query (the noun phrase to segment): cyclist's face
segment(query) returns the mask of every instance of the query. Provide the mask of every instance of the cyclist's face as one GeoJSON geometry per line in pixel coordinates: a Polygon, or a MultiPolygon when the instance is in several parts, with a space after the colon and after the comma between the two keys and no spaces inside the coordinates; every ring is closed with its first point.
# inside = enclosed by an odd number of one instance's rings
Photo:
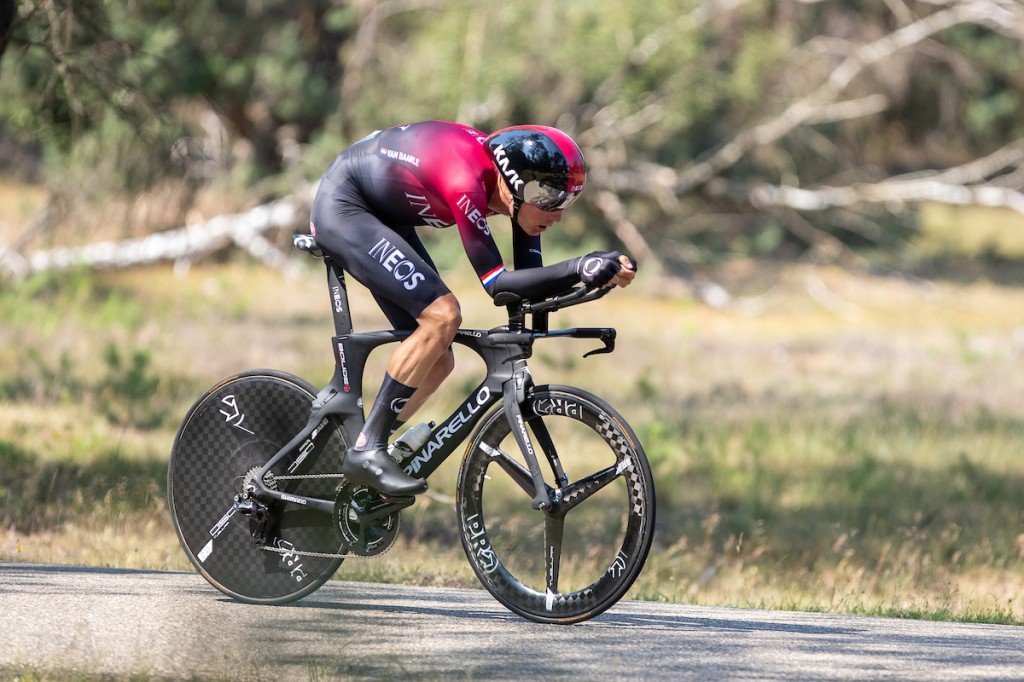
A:
{"type": "Polygon", "coordinates": [[[543,210],[529,203],[523,203],[519,211],[518,220],[524,231],[531,236],[538,236],[554,223],[561,221],[563,210],[547,211],[543,210]]]}

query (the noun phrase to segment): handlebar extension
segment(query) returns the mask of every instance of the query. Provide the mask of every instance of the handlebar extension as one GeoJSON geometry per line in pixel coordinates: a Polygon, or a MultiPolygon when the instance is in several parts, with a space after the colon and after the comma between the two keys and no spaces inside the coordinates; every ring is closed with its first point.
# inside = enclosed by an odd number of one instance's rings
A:
{"type": "Polygon", "coordinates": [[[527,314],[550,312],[598,299],[610,293],[613,287],[605,287],[601,288],[588,285],[582,285],[552,297],[539,300],[526,299],[512,292],[504,292],[497,294],[494,298],[495,305],[509,308],[510,313],[527,314]]]}

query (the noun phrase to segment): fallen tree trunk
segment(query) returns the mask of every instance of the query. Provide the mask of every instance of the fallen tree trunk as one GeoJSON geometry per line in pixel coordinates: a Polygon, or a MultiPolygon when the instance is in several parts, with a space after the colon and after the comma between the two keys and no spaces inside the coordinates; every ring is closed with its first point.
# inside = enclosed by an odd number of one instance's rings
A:
{"type": "Polygon", "coordinates": [[[268,241],[262,234],[275,229],[296,228],[304,222],[305,204],[294,196],[256,207],[244,213],[220,216],[200,224],[152,234],[143,238],[118,242],[108,241],[76,247],[69,247],[37,252],[27,256],[11,251],[0,250],[0,275],[22,277],[46,271],[63,271],[77,267],[100,269],[124,268],[167,261],[194,261],[235,243],[261,260],[275,267],[283,267],[288,261],[287,256],[268,241]]]}

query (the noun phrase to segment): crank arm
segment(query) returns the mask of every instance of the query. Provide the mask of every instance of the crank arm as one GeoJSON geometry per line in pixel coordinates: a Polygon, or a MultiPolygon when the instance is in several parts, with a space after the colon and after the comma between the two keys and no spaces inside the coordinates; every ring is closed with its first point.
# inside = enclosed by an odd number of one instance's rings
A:
{"type": "Polygon", "coordinates": [[[382,499],[372,501],[363,508],[359,506],[353,501],[351,507],[355,512],[361,524],[365,524],[395,513],[412,505],[415,501],[415,497],[394,497],[390,498],[382,499]]]}

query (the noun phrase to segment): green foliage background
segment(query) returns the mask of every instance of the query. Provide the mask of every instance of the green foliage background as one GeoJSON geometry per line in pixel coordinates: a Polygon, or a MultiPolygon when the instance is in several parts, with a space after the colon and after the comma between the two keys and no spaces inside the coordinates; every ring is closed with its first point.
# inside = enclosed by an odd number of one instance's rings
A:
{"type": "MultiPolygon", "coordinates": [[[[544,252],[552,257],[626,242],[606,200],[616,199],[664,272],[692,277],[711,267],[736,296],[726,310],[699,305],[645,263],[643,282],[559,323],[621,326],[621,347],[600,370],[574,353],[538,355],[535,364],[548,380],[580,384],[610,398],[639,430],[656,470],[663,529],[636,596],[655,599],[1023,622],[1024,566],[1021,386],[1020,290],[1020,266],[946,269],[947,281],[929,282],[859,267],[836,273],[820,264],[840,252],[915,274],[917,214],[904,204],[873,204],[816,212],[755,206],[749,190],[761,182],[799,187],[850,185],[963,164],[1005,148],[1022,135],[1024,86],[1020,35],[987,23],[960,23],[857,74],[839,100],[882,99],[870,116],[805,121],[784,135],[745,148],[735,162],[682,189],[679,175],[811,94],[858,48],[959,4],[942,0],[703,0],[531,0],[495,4],[481,0],[154,0],[0,0],[0,176],[46,187],[45,208],[13,241],[0,230],[1,247],[23,251],[165,229],[283,196],[315,180],[341,147],[382,126],[429,118],[454,119],[487,130],[525,121],[561,126],[580,140],[590,164],[590,187],[544,252]],[[781,259],[797,263],[791,272],[773,270],[781,259]]],[[[0,289],[0,515],[3,558],[189,569],[165,518],[163,471],[178,421],[198,394],[217,377],[252,366],[275,366],[324,384],[331,374],[322,272],[293,279],[240,258],[215,265],[195,264],[187,277],[163,267],[145,271],[45,273],[0,289]]],[[[345,570],[346,578],[473,585],[445,505],[423,503],[410,515],[408,552],[345,570]]],[[[483,297],[466,296],[467,319],[483,326],[496,312],[483,297]]],[[[442,271],[458,271],[464,258],[455,242],[435,254],[442,271]]],[[[952,230],[965,230],[959,212],[948,218],[952,230]]],[[[372,301],[354,307],[373,315],[372,301]]]]}
{"type": "Polygon", "coordinates": [[[33,153],[0,164],[37,169],[55,194],[100,202],[173,183],[184,188],[176,211],[142,230],[180,225],[204,188],[217,186],[250,203],[288,193],[300,181],[314,181],[340,148],[379,127],[426,118],[453,119],[488,130],[524,121],[558,125],[578,136],[591,164],[591,187],[578,220],[611,240],[622,238],[595,205],[597,190],[610,189],[626,203],[629,216],[662,264],[686,268],[717,252],[799,254],[812,243],[800,219],[850,245],[900,250],[916,219],[905,207],[867,207],[793,217],[790,211],[757,210],[747,196],[751,182],[804,186],[877,180],[899,173],[962,164],[1019,138],[1023,124],[1020,40],[978,23],[955,25],[859,74],[843,94],[843,100],[880,94],[886,106],[870,116],[801,125],[780,139],[756,146],[716,177],[678,193],[643,174],[654,164],[677,170],[703,159],[744,130],[777,117],[789,104],[814,91],[854,49],[956,4],[937,2],[845,2],[656,0],[644,3],[571,0],[536,0],[496,4],[480,0],[382,1],[273,0],[124,3],[101,0],[21,0],[0,63],[0,135],[33,153]]]}

